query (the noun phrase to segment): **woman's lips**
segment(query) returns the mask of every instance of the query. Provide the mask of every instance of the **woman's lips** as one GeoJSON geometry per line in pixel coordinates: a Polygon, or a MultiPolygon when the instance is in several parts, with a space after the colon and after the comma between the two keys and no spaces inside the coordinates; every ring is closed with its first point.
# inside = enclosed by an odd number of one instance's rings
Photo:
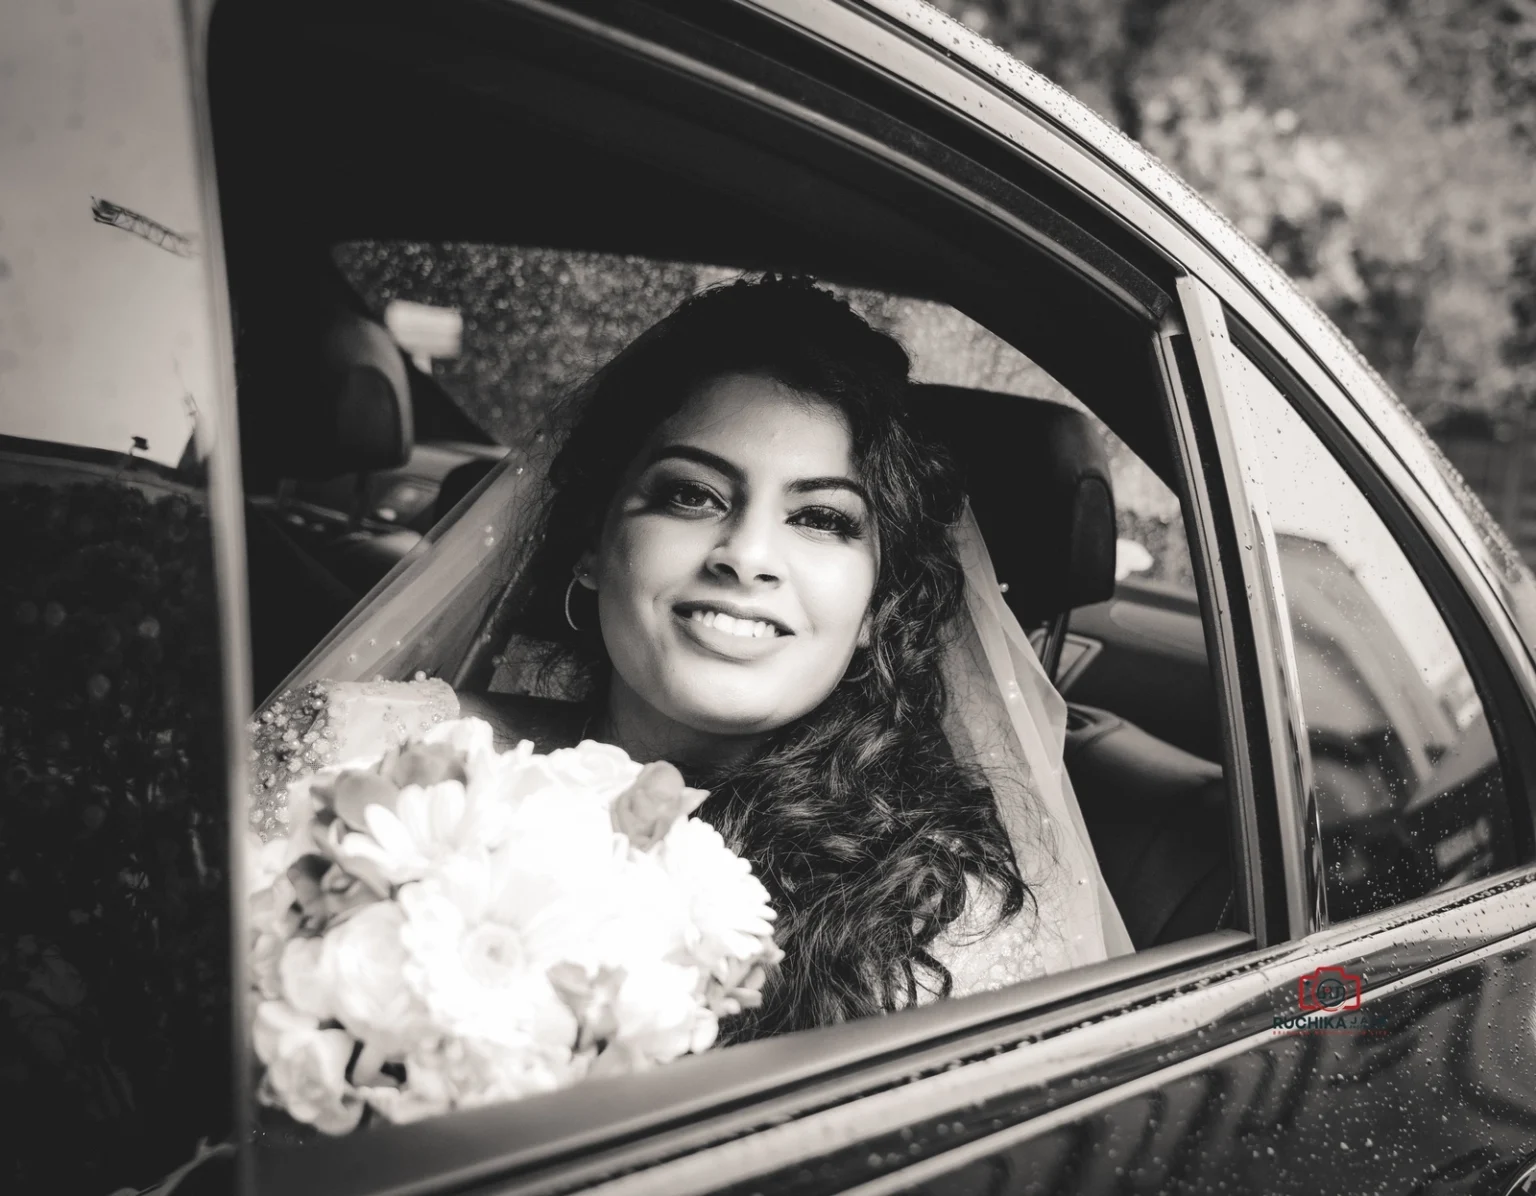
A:
{"type": "Polygon", "coordinates": [[[790,636],[781,631],[777,625],[766,620],[740,618],[712,608],[696,606],[690,609],[676,609],[674,615],[685,637],[714,655],[737,660],[756,659],[774,650],[790,636]]]}
{"type": "Polygon", "coordinates": [[[697,599],[677,603],[673,609],[678,617],[699,622],[725,633],[747,638],[758,638],[793,635],[791,629],[780,620],[763,610],[722,600],[697,599]]]}
{"type": "Polygon", "coordinates": [[[753,638],[772,637],[780,634],[776,625],[766,620],[738,617],[721,611],[703,608],[695,608],[688,613],[689,619],[738,638],[753,638]]]}

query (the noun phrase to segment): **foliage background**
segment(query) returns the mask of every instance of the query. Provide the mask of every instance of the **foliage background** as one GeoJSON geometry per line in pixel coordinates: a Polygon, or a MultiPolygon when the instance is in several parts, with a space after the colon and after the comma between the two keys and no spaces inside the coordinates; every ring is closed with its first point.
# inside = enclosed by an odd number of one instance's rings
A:
{"type": "Polygon", "coordinates": [[[1496,434],[1510,435],[1536,392],[1536,28],[1536,0],[937,0],[938,6],[1064,86],[1170,164],[1293,275],[1432,428],[1462,413],[1496,434]]]}

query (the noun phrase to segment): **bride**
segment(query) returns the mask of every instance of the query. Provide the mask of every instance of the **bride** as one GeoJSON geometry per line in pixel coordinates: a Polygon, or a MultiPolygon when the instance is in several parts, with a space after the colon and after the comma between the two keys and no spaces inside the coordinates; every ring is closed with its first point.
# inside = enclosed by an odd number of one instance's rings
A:
{"type": "Polygon", "coordinates": [[[733,1041],[836,1023],[939,998],[975,993],[1131,949],[1100,875],[1060,760],[1064,709],[1005,605],[948,455],[918,435],[906,409],[910,361],[900,345],[808,279],[770,277],[715,287],[690,298],[598,372],[575,399],[575,416],[547,470],[529,453],[516,454],[459,509],[452,524],[331,637],[254,722],[253,824],[269,836],[284,826],[287,782],[324,763],[369,754],[439,719],[473,714],[490,722],[504,746],[528,737],[543,751],[591,738],[619,745],[638,761],[670,760],[710,796],[700,811],[761,876],[779,913],[776,937],[786,954],[757,1011],[733,1020],[733,1041]],[[510,512],[534,509],[538,526],[523,536],[507,525],[510,512]]]}

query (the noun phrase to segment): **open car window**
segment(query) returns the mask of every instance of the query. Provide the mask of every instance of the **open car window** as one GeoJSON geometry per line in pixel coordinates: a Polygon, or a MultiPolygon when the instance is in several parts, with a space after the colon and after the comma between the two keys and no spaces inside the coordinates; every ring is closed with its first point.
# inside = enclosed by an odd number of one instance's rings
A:
{"type": "MultiPolygon", "coordinates": [[[[504,447],[528,442],[545,426],[552,411],[601,365],[690,294],[741,275],[732,268],[566,250],[511,246],[363,241],[338,244],[330,254],[345,281],[472,424],[504,447]],[[392,317],[407,320],[423,310],[458,330],[443,350],[392,317]]],[[[949,305],[861,288],[836,286],[876,326],[896,336],[912,356],[914,381],[1045,399],[1089,410],[1063,386],[1010,343],[949,305]]],[[[1177,494],[1095,416],[1112,471],[1121,540],[1116,575],[1176,587],[1193,597],[1193,579],[1177,494]]],[[[446,513],[443,503],[434,503],[433,515],[446,513]]],[[[415,504],[427,501],[424,493],[410,496],[415,504]]]]}
{"type": "MultiPolygon", "coordinates": [[[[846,1083],[877,1088],[971,1035],[1002,1041],[1032,1018],[1108,1014],[1131,985],[1170,983],[1250,944],[1236,769],[1210,644],[1215,605],[1185,528],[1198,525],[1181,493],[1192,465],[1172,436],[1154,345],[1166,300],[1151,277],[1079,228],[1040,232],[1041,200],[1001,189],[1016,208],[984,208],[963,179],[939,189],[904,159],[866,159],[779,114],[721,128],[711,106],[723,96],[627,55],[617,75],[585,59],[595,44],[540,16],[504,27],[476,7],[424,32],[409,5],[277,26],[264,6],[227,3],[216,17],[211,65],[247,459],[253,639],[272,694],[288,676],[304,689],[259,707],[253,798],[338,757],[345,734],[325,684],[360,702],[431,682],[473,696],[546,696],[509,655],[499,602],[521,582],[519,553],[547,462],[549,415],[589,373],[698,288],[756,270],[815,273],[911,351],[923,416],[953,439],[1001,594],[1063,696],[1066,769],[1133,952],[966,997],[707,1052],[646,1072],[502,1084],[491,1097],[409,1105],[399,1094],[412,1065],[401,1048],[366,1056],[342,1013],[303,985],[322,974],[324,919],[359,895],[328,888],[329,869],[270,859],[269,880],[286,875],[309,928],[248,963],[265,1077],[253,1097],[266,1182],[279,1191],[337,1181],[360,1192],[398,1172],[425,1186],[453,1170],[429,1149],[443,1115],[485,1131],[457,1179],[571,1165],[593,1151],[666,1150],[667,1135],[733,1136],[846,1083]],[[465,139],[430,185],[380,169],[405,120],[465,139]],[[359,122],[355,84],[385,64],[416,79],[409,105],[359,122]],[[531,185],[492,196],[470,130],[528,154],[531,185]],[[264,100],[253,44],[291,63],[296,87],[274,111],[264,100]],[[296,1041],[335,1084],[300,1109],[293,1092],[308,1073],[276,1071],[296,1041]],[[274,220],[274,160],[311,179],[311,202],[274,220]],[[496,33],[494,60],[466,76],[449,68],[479,21],[496,33]],[[329,414],[371,404],[386,415],[367,438],[336,434],[329,414]],[[615,172],[632,178],[634,201],[619,216],[589,184],[615,172]],[[1054,459],[1026,431],[1043,423],[1064,435],[1054,459]],[[1054,492],[1037,461],[1075,468],[1054,492]],[[908,200],[934,218],[925,240],[908,200]],[[366,1150],[345,1135],[368,1118],[366,1150]],[[461,570],[435,591],[446,558],[461,570]],[[295,445],[292,427],[325,431],[295,445]]],[[[416,733],[444,710],[409,696],[383,720],[416,733]]],[[[333,851],[359,829],[326,790],[333,851]]],[[[373,890],[390,894],[416,880],[393,854],[373,890]]],[[[573,630],[586,598],[577,577],[563,614],[573,630]]]]}

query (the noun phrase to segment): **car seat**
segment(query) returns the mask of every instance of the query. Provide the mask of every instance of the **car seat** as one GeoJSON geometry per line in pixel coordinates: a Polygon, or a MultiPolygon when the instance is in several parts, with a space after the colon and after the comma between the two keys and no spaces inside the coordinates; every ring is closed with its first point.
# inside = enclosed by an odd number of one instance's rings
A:
{"type": "MultiPolygon", "coordinates": [[[[1062,403],[949,386],[915,386],[918,417],[954,453],[1009,606],[1026,628],[1045,627],[1042,663],[1054,677],[1071,611],[1114,596],[1116,529],[1112,481],[1102,439],[1089,416],[1062,403]]],[[[1138,949],[1215,930],[1230,923],[1233,904],[1227,792],[1220,766],[1170,745],[1108,711],[1069,703],[1065,761],[1105,878],[1138,949]]]]}
{"type": "Polygon", "coordinates": [[[416,533],[392,533],[393,541],[370,533],[338,537],[323,556],[289,524],[297,515],[286,510],[280,496],[285,482],[297,479],[321,479],[400,466],[409,459],[413,442],[410,389],[402,356],[385,330],[370,319],[339,304],[327,310],[318,334],[305,335],[315,325],[297,322],[287,348],[268,342],[263,353],[242,360],[240,400],[242,462],[247,482],[247,564],[255,692],[258,699],[270,691],[332,629],[382,574],[420,538],[416,533]],[[250,494],[271,489],[279,498],[252,502],[250,494]]]}

